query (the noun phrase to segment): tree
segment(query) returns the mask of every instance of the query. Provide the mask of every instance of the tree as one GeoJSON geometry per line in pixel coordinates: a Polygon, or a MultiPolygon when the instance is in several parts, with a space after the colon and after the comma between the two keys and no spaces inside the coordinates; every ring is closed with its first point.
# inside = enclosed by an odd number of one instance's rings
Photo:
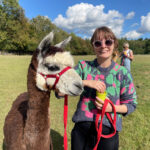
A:
{"type": "Polygon", "coordinates": [[[0,20],[2,20],[1,28],[0,29],[1,35],[2,37],[0,41],[0,45],[2,49],[13,50],[27,50],[28,48],[28,44],[31,40],[30,36],[29,35],[30,25],[27,18],[25,16],[24,11],[19,5],[18,0],[2,0],[1,3],[1,11],[0,13],[2,14],[0,18],[0,20]],[[4,31],[6,32],[1,32],[4,31]]]}
{"type": "Polygon", "coordinates": [[[48,17],[42,16],[41,17],[40,15],[36,17],[31,19],[30,22],[30,26],[31,24],[33,31],[34,29],[35,35],[36,35],[38,40],[40,40],[47,34],[51,31],[56,29],[57,28],[53,25],[48,17]]]}
{"type": "Polygon", "coordinates": [[[6,15],[3,11],[2,5],[0,5],[0,49],[3,49],[5,42],[7,39],[7,33],[4,28],[6,20],[6,15]]]}
{"type": "Polygon", "coordinates": [[[147,39],[145,43],[145,54],[150,54],[150,39],[147,39]]]}
{"type": "Polygon", "coordinates": [[[20,11],[22,11],[22,9],[19,5],[18,0],[2,0],[2,3],[3,9],[7,16],[7,19],[12,19],[17,20],[20,16],[20,11]]]}

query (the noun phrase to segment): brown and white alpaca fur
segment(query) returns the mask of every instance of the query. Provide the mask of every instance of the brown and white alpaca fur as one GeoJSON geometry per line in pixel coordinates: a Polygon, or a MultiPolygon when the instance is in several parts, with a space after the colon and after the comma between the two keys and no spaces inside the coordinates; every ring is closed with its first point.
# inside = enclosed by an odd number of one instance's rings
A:
{"type": "MultiPolygon", "coordinates": [[[[65,52],[59,47],[63,47],[70,41],[70,37],[62,42],[55,46],[51,46],[50,44],[53,38],[53,32],[52,32],[44,38],[39,45],[37,49],[34,53],[32,57],[31,62],[29,66],[27,78],[27,92],[20,94],[14,102],[11,109],[6,117],[4,127],[4,144],[6,150],[52,150],[53,148],[51,139],[50,134],[50,118],[49,109],[50,91],[56,79],[49,78],[46,80],[38,73],[41,72],[44,74],[54,74],[58,73],[67,66],[73,67],[74,63],[73,59],[69,52],[65,52]]],[[[78,74],[72,69],[70,69],[62,75],[57,85],[56,86],[56,90],[62,93],[69,95],[80,95],[83,89],[82,81],[78,74]]]]}

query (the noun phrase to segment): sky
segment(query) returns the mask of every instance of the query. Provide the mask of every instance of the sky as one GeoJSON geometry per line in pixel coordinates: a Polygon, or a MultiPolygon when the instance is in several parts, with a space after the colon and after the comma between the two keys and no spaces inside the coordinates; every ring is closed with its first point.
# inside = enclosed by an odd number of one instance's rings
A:
{"type": "Polygon", "coordinates": [[[24,10],[27,18],[31,19],[39,15],[47,17],[58,27],[69,33],[73,32],[78,36],[85,38],[90,38],[97,27],[103,26],[107,26],[112,29],[112,30],[118,38],[122,38],[133,39],[135,40],[141,38],[145,39],[146,38],[150,38],[150,0],[19,0],[19,4],[24,10]]]}

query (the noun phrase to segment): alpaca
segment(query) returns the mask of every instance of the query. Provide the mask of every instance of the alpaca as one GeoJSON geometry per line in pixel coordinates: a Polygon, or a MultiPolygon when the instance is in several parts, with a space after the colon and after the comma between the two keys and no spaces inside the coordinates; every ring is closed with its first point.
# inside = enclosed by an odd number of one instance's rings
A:
{"type": "Polygon", "coordinates": [[[46,36],[40,43],[33,55],[29,66],[27,78],[27,92],[20,94],[14,102],[11,109],[6,117],[4,125],[4,145],[6,150],[52,150],[53,148],[51,139],[50,134],[50,120],[49,107],[50,91],[55,88],[56,91],[69,95],[74,96],[82,94],[83,88],[82,81],[78,74],[72,68],[74,65],[73,57],[67,52],[63,51],[62,47],[63,47],[70,41],[70,37],[60,43],[54,46],[50,46],[54,35],[52,31],[51,33],[46,36]],[[71,67],[60,76],[59,80],[54,78],[46,78],[46,76],[57,74],[57,75],[68,66],[71,67]],[[57,80],[57,84],[56,85],[56,81],[57,80]]]}

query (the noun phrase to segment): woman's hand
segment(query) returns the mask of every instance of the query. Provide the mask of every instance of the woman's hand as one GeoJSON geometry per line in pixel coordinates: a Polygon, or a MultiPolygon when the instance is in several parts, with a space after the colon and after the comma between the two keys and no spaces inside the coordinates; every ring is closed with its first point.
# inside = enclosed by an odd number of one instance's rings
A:
{"type": "Polygon", "coordinates": [[[88,87],[96,89],[97,91],[102,93],[105,92],[106,88],[106,86],[104,82],[95,80],[83,80],[83,82],[84,86],[88,86],[88,87]]]}
{"type": "MultiPolygon", "coordinates": [[[[104,103],[104,101],[97,97],[96,96],[95,104],[97,109],[102,110],[104,103]]],[[[112,105],[109,103],[108,103],[106,108],[106,112],[112,112],[112,105]]],[[[108,99],[108,98],[107,97],[107,99],[108,99]]]]}

